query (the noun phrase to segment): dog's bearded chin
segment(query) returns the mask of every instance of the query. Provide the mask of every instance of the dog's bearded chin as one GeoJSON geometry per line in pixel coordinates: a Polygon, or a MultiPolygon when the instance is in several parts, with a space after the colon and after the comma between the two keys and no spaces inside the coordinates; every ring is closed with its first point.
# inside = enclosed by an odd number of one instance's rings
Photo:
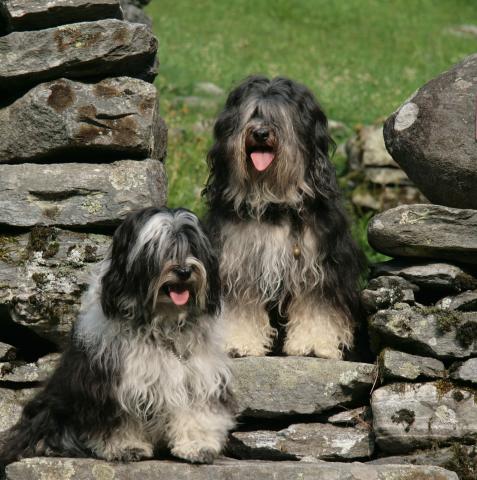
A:
{"type": "Polygon", "coordinates": [[[266,170],[273,161],[275,157],[274,153],[270,151],[255,150],[251,153],[250,157],[254,166],[256,170],[261,171],[259,172],[266,170]]]}

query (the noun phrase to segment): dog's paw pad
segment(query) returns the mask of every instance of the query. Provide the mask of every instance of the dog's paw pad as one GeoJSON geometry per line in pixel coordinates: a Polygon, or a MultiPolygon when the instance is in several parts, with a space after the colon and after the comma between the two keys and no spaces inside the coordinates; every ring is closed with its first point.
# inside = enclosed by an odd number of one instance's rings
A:
{"type": "Polygon", "coordinates": [[[193,450],[186,451],[184,450],[173,449],[172,454],[177,457],[181,458],[191,463],[206,464],[211,464],[218,455],[218,453],[216,450],[205,448],[203,448],[195,451],[193,450]]]}

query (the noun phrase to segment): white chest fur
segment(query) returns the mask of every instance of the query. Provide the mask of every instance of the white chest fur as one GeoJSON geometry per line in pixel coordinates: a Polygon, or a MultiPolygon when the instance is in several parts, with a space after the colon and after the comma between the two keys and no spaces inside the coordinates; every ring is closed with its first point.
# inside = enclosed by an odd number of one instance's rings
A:
{"type": "Polygon", "coordinates": [[[221,274],[224,284],[229,295],[233,295],[242,301],[254,301],[258,300],[263,303],[274,301],[282,302],[286,295],[301,292],[305,289],[311,289],[320,283],[322,276],[321,264],[317,254],[317,246],[316,239],[308,227],[300,234],[295,234],[288,223],[277,225],[254,220],[245,222],[225,224],[221,232],[222,249],[220,262],[221,274]]]}

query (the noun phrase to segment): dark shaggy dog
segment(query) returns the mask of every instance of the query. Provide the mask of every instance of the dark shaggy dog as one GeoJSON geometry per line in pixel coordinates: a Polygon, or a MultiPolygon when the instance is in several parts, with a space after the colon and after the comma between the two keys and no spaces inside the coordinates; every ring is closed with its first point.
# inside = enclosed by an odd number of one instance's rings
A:
{"type": "Polygon", "coordinates": [[[0,459],[4,464],[23,457],[38,456],[94,456],[108,460],[128,461],[151,457],[155,448],[168,445],[174,455],[192,462],[211,462],[221,451],[233,418],[226,404],[230,374],[226,357],[216,336],[216,322],[219,305],[218,262],[196,216],[189,211],[149,208],[130,215],[115,233],[109,258],[104,261],[83,300],[81,313],[73,331],[71,345],[63,355],[59,366],[42,392],[26,405],[19,423],[10,430],[1,448],[0,459]]]}
{"type": "Polygon", "coordinates": [[[208,158],[210,173],[204,193],[209,207],[209,223],[220,254],[220,271],[224,289],[223,318],[225,322],[227,349],[235,355],[263,355],[270,351],[277,331],[269,322],[268,312],[275,307],[287,320],[283,351],[289,355],[313,355],[338,359],[353,344],[354,319],[359,313],[358,283],[362,266],[362,256],[351,238],[333,166],[329,159],[329,150],[333,143],[328,133],[326,117],[313,95],[307,88],[289,79],[254,76],[248,78],[230,94],[214,128],[215,143],[210,150],[208,158]]]}

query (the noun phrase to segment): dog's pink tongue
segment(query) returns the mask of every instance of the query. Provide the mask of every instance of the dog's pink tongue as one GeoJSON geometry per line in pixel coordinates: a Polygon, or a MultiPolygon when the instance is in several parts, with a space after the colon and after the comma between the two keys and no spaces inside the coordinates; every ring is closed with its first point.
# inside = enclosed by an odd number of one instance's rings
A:
{"type": "Polygon", "coordinates": [[[254,151],[250,155],[255,168],[259,171],[264,171],[271,164],[274,159],[274,155],[272,152],[258,151],[254,151]]]}
{"type": "Polygon", "coordinates": [[[188,302],[190,294],[188,290],[186,289],[180,292],[176,291],[170,291],[170,298],[172,299],[173,303],[179,306],[185,305],[188,302]]]}

